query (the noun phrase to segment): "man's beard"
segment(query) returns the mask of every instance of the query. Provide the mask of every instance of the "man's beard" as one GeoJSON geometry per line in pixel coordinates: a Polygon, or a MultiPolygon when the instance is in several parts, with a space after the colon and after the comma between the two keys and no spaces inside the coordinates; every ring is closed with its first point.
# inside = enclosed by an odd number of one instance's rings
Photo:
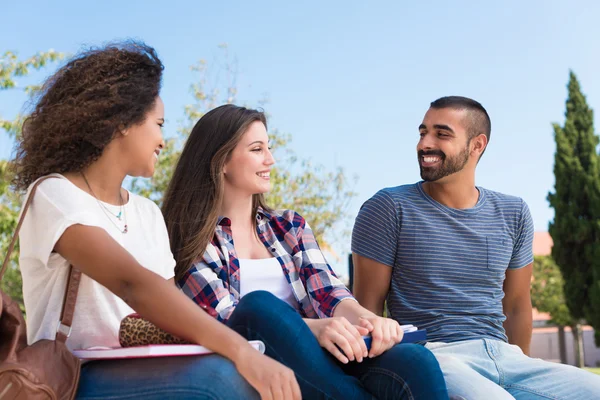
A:
{"type": "Polygon", "coordinates": [[[469,145],[468,142],[463,151],[454,157],[448,159],[445,154],[439,150],[423,151],[418,151],[418,158],[421,178],[425,181],[436,181],[442,178],[460,171],[464,168],[469,158],[469,145]],[[423,156],[437,156],[441,159],[440,164],[433,167],[423,167],[421,163],[423,156]]]}

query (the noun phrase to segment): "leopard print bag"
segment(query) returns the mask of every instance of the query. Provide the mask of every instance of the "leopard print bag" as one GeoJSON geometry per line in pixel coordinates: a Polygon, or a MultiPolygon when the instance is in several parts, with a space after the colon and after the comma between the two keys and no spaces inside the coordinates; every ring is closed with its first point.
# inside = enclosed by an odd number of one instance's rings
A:
{"type": "MultiPolygon", "coordinates": [[[[149,321],[145,319],[138,314],[130,314],[121,321],[119,332],[119,342],[122,347],[127,347],[151,345],[162,344],[189,344],[190,342],[175,336],[161,329],[149,321]]],[[[201,304],[201,308],[213,317],[217,316],[216,310],[201,304]]]]}

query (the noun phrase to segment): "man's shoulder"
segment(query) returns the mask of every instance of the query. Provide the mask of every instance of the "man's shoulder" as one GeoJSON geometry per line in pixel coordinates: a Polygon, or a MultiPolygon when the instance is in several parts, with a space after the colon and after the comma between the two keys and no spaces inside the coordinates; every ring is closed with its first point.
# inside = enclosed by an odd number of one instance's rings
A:
{"type": "Polygon", "coordinates": [[[521,197],[513,195],[503,193],[480,187],[479,188],[484,194],[487,202],[489,202],[497,206],[505,208],[516,208],[520,210],[523,206],[525,202],[521,197]]]}
{"type": "Polygon", "coordinates": [[[405,201],[409,201],[413,198],[419,194],[418,186],[417,182],[412,184],[408,184],[397,186],[384,188],[378,191],[372,198],[386,199],[396,204],[401,203],[405,201]]]}

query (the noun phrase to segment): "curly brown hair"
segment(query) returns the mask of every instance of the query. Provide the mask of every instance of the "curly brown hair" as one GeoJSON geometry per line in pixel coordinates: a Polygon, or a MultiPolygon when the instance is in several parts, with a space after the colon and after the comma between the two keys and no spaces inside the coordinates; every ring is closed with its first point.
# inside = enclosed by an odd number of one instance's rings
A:
{"type": "Polygon", "coordinates": [[[35,105],[31,114],[25,121],[12,166],[15,173],[14,184],[17,190],[24,190],[39,177],[52,173],[79,172],[98,159],[109,142],[122,130],[143,122],[146,115],[153,107],[160,90],[163,66],[154,49],[141,42],[126,41],[84,51],[75,56],[46,81],[34,100],[35,105]]]}

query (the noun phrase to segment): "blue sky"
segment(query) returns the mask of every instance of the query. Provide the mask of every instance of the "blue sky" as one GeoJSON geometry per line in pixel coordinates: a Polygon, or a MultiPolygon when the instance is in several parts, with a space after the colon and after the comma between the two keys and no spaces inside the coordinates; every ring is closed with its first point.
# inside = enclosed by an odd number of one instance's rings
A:
{"type": "MultiPolygon", "coordinates": [[[[218,44],[227,42],[229,54],[237,59],[239,102],[255,107],[265,95],[269,101],[264,109],[271,115],[270,126],[293,135],[292,147],[299,156],[332,169],[339,167],[359,178],[354,188],[358,195],[348,210],[353,217],[362,203],[381,188],[418,181],[419,177],[415,151],[419,124],[431,101],[445,95],[463,95],[477,99],[487,108],[492,120],[492,137],[488,148],[479,165],[476,182],[479,186],[523,197],[531,208],[536,230],[546,230],[553,215],[545,196],[553,186],[553,155],[555,147],[551,122],[563,122],[569,68],[577,74],[592,109],[600,109],[600,23],[600,3],[593,1],[540,1],[520,2],[424,1],[416,4],[394,1],[217,2],[199,1],[70,1],[50,2],[36,1],[3,3],[0,30],[0,52],[14,50],[24,57],[49,48],[74,54],[80,47],[128,37],[140,38],[156,48],[166,67],[162,96],[166,106],[166,133],[174,132],[183,115],[183,106],[191,102],[189,87],[195,77],[189,67],[200,59],[219,60],[218,44]]],[[[0,93],[0,116],[10,118],[19,110],[25,98],[16,91],[0,93]]],[[[0,133],[0,157],[9,157],[12,143],[0,133]]],[[[349,243],[340,243],[338,251],[349,252],[349,243]]],[[[32,78],[42,79],[51,69],[32,78]]]]}

